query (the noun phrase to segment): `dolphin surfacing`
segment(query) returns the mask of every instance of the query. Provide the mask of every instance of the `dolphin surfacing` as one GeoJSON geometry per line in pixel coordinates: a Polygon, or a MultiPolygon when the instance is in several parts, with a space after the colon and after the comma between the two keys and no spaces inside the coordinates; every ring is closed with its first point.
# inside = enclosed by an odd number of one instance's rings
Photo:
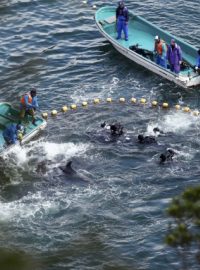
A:
{"type": "Polygon", "coordinates": [[[68,161],[70,162],[67,162],[66,166],[59,167],[63,172],[65,175],[66,177],[67,175],[68,180],[72,180],[74,182],[90,182],[87,176],[84,175],[75,171],[72,167],[72,161],[68,161]]]}
{"type": "Polygon", "coordinates": [[[65,167],[60,167],[62,166],[59,167],[65,174],[70,175],[76,175],[77,173],[76,172],[72,167],[72,161],[71,161],[67,162],[67,163],[65,167]]]}

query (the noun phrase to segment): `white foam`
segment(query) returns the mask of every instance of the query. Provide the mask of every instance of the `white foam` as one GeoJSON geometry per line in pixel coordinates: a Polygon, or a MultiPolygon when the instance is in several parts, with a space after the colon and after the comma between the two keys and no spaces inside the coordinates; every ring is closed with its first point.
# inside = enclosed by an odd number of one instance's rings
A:
{"type": "Polygon", "coordinates": [[[67,187],[63,186],[57,186],[55,190],[55,188],[46,189],[42,191],[38,191],[34,193],[29,192],[26,196],[23,197],[18,200],[10,202],[0,202],[0,221],[5,221],[24,223],[23,219],[27,222],[37,222],[45,220],[47,215],[50,216],[54,215],[58,213],[64,209],[65,210],[69,208],[74,207],[74,205],[80,205],[84,210],[84,204],[81,203],[87,198],[93,197],[95,193],[101,194],[101,190],[95,188],[91,188],[90,185],[83,189],[77,186],[76,193],[67,193],[67,187]]]}
{"type": "MultiPolygon", "coordinates": [[[[17,201],[10,202],[8,203],[0,202],[0,220],[2,221],[13,220],[16,222],[17,220],[34,218],[37,217],[37,219],[42,219],[46,215],[50,213],[55,213],[59,211],[60,211],[60,205],[56,197],[52,198],[51,196],[47,197],[46,195],[41,192],[38,192],[34,194],[29,194],[21,199],[17,201]]],[[[69,199],[65,199],[65,208],[69,207],[70,203],[69,199]]]]}
{"type": "Polygon", "coordinates": [[[117,85],[119,82],[119,78],[115,77],[112,78],[112,83],[113,85],[117,85]]]}
{"type": "Polygon", "coordinates": [[[89,149],[89,144],[77,143],[79,144],[69,143],[63,143],[59,144],[55,143],[47,142],[43,145],[44,150],[46,154],[47,159],[53,159],[58,155],[62,155],[67,158],[70,158],[76,155],[78,155],[82,154],[89,149]]]}
{"type": "Polygon", "coordinates": [[[183,149],[182,151],[174,150],[174,151],[176,154],[174,158],[175,159],[177,158],[178,160],[178,158],[182,160],[182,161],[184,160],[188,160],[186,161],[191,160],[192,160],[192,157],[193,159],[195,153],[194,153],[192,149],[190,149],[186,146],[181,148],[183,149]]]}
{"type": "Polygon", "coordinates": [[[14,146],[8,151],[4,154],[4,159],[9,158],[10,155],[14,155],[14,156],[16,163],[21,163],[21,164],[25,162],[26,162],[27,158],[27,150],[23,147],[20,146],[20,145],[16,145],[14,146]]]}
{"type": "Polygon", "coordinates": [[[91,144],[78,143],[76,144],[71,142],[67,143],[58,143],[39,141],[33,141],[35,142],[30,142],[30,143],[23,146],[24,147],[17,146],[13,148],[6,154],[5,158],[9,158],[9,157],[14,159],[16,165],[21,166],[21,165],[25,166],[32,158],[35,158],[39,160],[40,158],[53,161],[59,156],[61,156],[64,158],[69,159],[74,156],[78,156],[83,154],[84,153],[89,149],[90,145],[91,144]]]}
{"type": "Polygon", "coordinates": [[[164,117],[162,126],[164,130],[168,132],[183,133],[190,129],[191,126],[194,122],[194,117],[193,117],[189,114],[181,113],[183,112],[177,113],[177,112],[170,115],[165,115],[164,117]]]}
{"type": "Polygon", "coordinates": [[[79,87],[78,86],[76,90],[75,88],[71,97],[74,102],[86,101],[84,100],[86,99],[80,98],[85,96],[85,93],[87,93],[87,99],[93,99],[98,97],[99,98],[103,100],[107,97],[109,97],[118,92],[119,82],[120,84],[120,79],[116,77],[112,77],[111,80],[112,81],[106,81],[101,85],[99,85],[99,92],[87,92],[91,90],[91,85],[86,83],[81,88],[79,87]]]}
{"type": "MultiPolygon", "coordinates": [[[[155,135],[153,131],[153,128],[157,127],[162,131],[166,132],[170,132],[182,134],[186,132],[195,124],[196,124],[197,118],[196,118],[193,116],[192,115],[181,112],[173,112],[175,113],[168,114],[163,117],[156,122],[152,122],[148,124],[147,129],[147,133],[153,135],[155,135]]],[[[159,135],[159,133],[156,134],[159,135]]]]}

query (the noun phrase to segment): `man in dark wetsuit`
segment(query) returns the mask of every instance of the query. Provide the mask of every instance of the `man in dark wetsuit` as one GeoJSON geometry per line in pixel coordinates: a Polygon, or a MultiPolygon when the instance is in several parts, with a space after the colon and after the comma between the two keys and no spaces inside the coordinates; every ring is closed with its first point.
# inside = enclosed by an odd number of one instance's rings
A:
{"type": "Polygon", "coordinates": [[[111,124],[106,124],[106,122],[102,123],[101,126],[103,128],[107,128],[107,126],[109,130],[110,128],[111,135],[114,136],[120,136],[125,133],[124,132],[123,130],[125,128],[119,123],[118,122],[111,124]]]}
{"type": "Polygon", "coordinates": [[[118,136],[122,135],[123,133],[123,125],[122,127],[120,123],[116,123],[111,125],[110,124],[111,135],[118,136]]]}
{"type": "Polygon", "coordinates": [[[174,150],[170,149],[166,149],[168,150],[166,152],[161,154],[160,157],[160,164],[166,163],[164,162],[166,161],[172,161],[175,153],[174,150]]]}
{"type": "Polygon", "coordinates": [[[139,134],[138,137],[138,142],[141,144],[147,144],[156,143],[155,137],[153,136],[145,136],[141,134],[139,134]]]}

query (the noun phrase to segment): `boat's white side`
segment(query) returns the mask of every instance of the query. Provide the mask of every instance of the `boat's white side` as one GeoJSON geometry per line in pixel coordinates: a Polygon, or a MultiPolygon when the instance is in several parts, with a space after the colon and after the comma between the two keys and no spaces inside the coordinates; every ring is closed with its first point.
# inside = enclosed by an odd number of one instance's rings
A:
{"type": "MultiPolygon", "coordinates": [[[[22,139],[21,145],[22,145],[29,141],[38,134],[41,130],[45,129],[45,128],[47,124],[48,123],[44,120],[43,124],[42,124],[38,127],[28,134],[25,134],[23,137],[23,141],[22,139]]],[[[17,145],[19,145],[19,141],[18,140],[16,144],[13,144],[7,147],[0,152],[0,155],[5,154],[9,152],[11,150],[17,145]]]]}
{"type": "Polygon", "coordinates": [[[125,56],[131,60],[157,74],[173,82],[182,87],[186,88],[200,84],[200,76],[193,77],[192,80],[189,76],[185,76],[177,75],[168,70],[161,67],[155,63],[151,61],[131,50],[122,46],[105,32],[102,28],[102,27],[96,20],[96,24],[99,30],[106,39],[113,45],[115,49],[125,56]]]}
{"type": "Polygon", "coordinates": [[[44,119],[44,121],[43,124],[42,124],[31,132],[23,137],[22,144],[27,143],[25,142],[29,141],[34,137],[42,130],[46,127],[47,123],[44,119]]]}

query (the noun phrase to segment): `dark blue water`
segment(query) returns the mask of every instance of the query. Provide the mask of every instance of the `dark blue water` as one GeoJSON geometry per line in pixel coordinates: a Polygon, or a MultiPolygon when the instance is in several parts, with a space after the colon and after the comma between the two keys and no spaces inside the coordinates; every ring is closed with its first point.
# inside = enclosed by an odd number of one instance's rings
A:
{"type": "MultiPolygon", "coordinates": [[[[176,269],[178,260],[175,252],[164,244],[164,238],[167,232],[169,220],[165,211],[171,199],[189,186],[198,185],[200,173],[199,160],[200,132],[199,117],[173,110],[153,109],[148,105],[119,104],[118,99],[123,96],[128,100],[133,96],[139,99],[144,96],[149,101],[155,99],[168,102],[171,106],[177,103],[187,105],[193,109],[199,109],[200,88],[185,90],[161,78],[121,56],[98,32],[93,19],[95,10],[91,6],[78,1],[5,1],[0,2],[0,25],[1,39],[0,62],[0,88],[2,101],[17,103],[21,95],[33,86],[37,88],[41,111],[60,110],[63,105],[75,103],[79,105],[77,110],[61,114],[55,119],[49,118],[46,130],[31,142],[21,148],[17,148],[1,159],[0,174],[0,246],[25,251],[45,269],[51,270],[72,269],[176,269]],[[108,134],[103,134],[100,125],[103,121],[111,122],[116,120],[120,121],[126,129],[126,133],[121,139],[111,140],[108,134]],[[152,128],[158,126],[164,131],[164,135],[157,138],[157,144],[145,146],[137,144],[137,135],[141,133],[152,134],[152,128]],[[176,151],[174,161],[163,166],[158,165],[159,155],[169,147],[176,151]],[[78,177],[66,177],[58,166],[64,166],[68,160],[73,160],[73,167],[77,172],[78,177]],[[83,100],[90,100],[88,108],[80,108],[83,100]],[[111,97],[116,101],[111,104],[105,103],[106,97],[111,97]],[[92,103],[93,98],[101,98],[99,106],[92,103]]],[[[199,1],[149,1],[139,2],[126,1],[128,8],[164,29],[169,31],[198,47],[200,34],[199,21],[199,1]]],[[[97,8],[106,5],[105,1],[93,1],[97,8]]],[[[113,0],[107,4],[117,4],[113,0]]]]}

